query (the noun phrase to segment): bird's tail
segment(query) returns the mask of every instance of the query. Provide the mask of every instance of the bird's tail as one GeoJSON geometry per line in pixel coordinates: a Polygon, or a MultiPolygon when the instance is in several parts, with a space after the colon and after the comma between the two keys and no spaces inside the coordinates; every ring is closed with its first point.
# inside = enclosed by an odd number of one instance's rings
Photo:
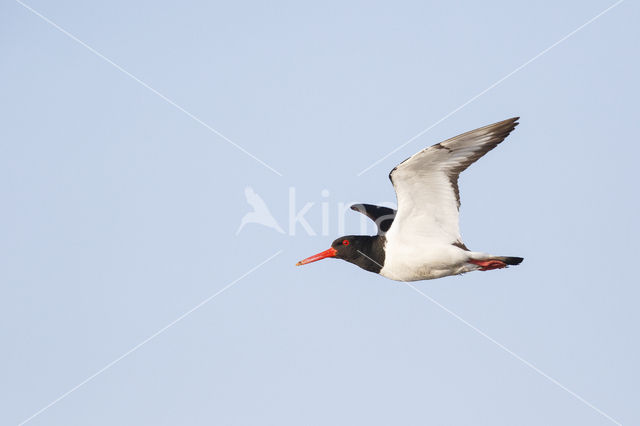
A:
{"type": "Polygon", "coordinates": [[[507,265],[519,265],[524,259],[521,257],[498,256],[497,256],[490,258],[493,259],[498,260],[505,263],[507,265]]]}

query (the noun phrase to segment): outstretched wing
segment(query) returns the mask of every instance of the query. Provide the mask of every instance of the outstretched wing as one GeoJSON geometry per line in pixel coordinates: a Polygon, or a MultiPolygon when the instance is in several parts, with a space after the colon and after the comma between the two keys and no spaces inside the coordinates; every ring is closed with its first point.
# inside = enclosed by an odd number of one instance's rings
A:
{"type": "Polygon", "coordinates": [[[460,200],[458,184],[458,175],[477,160],[504,140],[515,127],[519,116],[465,133],[432,146],[417,153],[394,168],[389,175],[397,195],[398,209],[391,231],[402,239],[432,239],[442,243],[462,244],[459,228],[459,212],[460,200]]]}
{"type": "Polygon", "coordinates": [[[377,226],[379,235],[386,233],[389,229],[396,215],[396,210],[390,208],[368,204],[353,204],[350,208],[363,214],[370,218],[377,226]]]}

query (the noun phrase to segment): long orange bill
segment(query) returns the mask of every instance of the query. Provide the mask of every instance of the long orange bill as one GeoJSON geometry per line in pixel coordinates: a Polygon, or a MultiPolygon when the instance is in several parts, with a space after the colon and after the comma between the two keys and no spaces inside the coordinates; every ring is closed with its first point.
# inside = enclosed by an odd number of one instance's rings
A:
{"type": "Polygon", "coordinates": [[[302,260],[297,263],[296,262],[296,266],[299,266],[314,262],[328,257],[335,257],[338,251],[333,248],[329,248],[329,249],[317,254],[302,260]]]}

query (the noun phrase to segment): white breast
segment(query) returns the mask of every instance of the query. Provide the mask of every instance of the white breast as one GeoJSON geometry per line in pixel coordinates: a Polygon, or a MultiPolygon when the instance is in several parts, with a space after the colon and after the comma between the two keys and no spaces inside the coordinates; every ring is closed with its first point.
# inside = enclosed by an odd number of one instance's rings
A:
{"type": "Polygon", "coordinates": [[[444,244],[420,238],[403,237],[393,232],[393,227],[386,236],[385,257],[384,265],[379,274],[388,278],[399,281],[413,281],[438,278],[463,273],[475,269],[474,265],[469,264],[470,253],[450,244],[444,244]]]}

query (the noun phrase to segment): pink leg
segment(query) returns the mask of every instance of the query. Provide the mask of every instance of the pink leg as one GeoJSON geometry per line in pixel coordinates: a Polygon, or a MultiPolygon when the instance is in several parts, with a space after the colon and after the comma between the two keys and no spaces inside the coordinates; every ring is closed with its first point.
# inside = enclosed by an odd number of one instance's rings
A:
{"type": "Polygon", "coordinates": [[[481,266],[481,271],[485,271],[490,270],[503,268],[507,267],[507,264],[501,261],[497,260],[475,260],[471,259],[473,260],[469,260],[469,262],[476,265],[481,266]]]}

